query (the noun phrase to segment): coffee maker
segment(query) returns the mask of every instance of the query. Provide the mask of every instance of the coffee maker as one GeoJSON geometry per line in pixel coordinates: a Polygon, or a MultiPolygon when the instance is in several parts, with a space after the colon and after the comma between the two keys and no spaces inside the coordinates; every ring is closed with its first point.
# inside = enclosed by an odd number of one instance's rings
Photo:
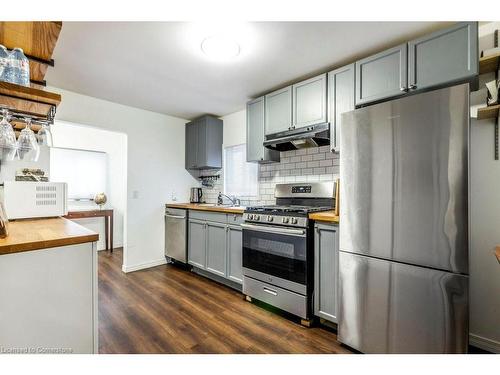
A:
{"type": "Polygon", "coordinates": [[[202,188],[197,187],[193,187],[190,191],[190,203],[201,203],[202,201],[202,188]]]}

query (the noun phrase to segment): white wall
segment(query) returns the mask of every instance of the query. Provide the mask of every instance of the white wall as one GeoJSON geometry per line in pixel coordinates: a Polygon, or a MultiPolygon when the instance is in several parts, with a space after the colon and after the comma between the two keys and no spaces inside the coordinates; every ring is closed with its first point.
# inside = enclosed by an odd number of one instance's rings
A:
{"type": "MultiPolygon", "coordinates": [[[[108,161],[107,190],[105,192],[108,198],[106,206],[114,209],[113,247],[122,247],[124,243],[123,239],[124,235],[124,219],[127,209],[127,135],[121,132],[117,132],[63,121],[56,121],[51,128],[53,134],[54,146],[59,147],[106,152],[108,161]]],[[[78,223],[86,227],[99,233],[99,241],[97,245],[98,250],[105,249],[105,233],[104,218],[77,219],[78,223]]],[[[71,203],[70,201],[70,206],[89,206],[93,209],[98,208],[93,202],[71,203]]]]}
{"type": "MultiPolygon", "coordinates": [[[[470,235],[470,323],[471,343],[492,351],[500,352],[500,266],[494,257],[493,252],[496,245],[500,245],[500,161],[495,161],[493,145],[494,137],[494,120],[471,120],[470,175],[471,196],[470,205],[471,209],[470,216],[471,220],[470,235]]],[[[500,21],[479,26],[479,51],[493,47],[493,32],[495,28],[500,30],[500,21]]],[[[493,73],[481,76],[481,87],[486,82],[495,78],[493,73]]],[[[473,105],[474,93],[471,99],[473,105]]]]}
{"type": "Polygon", "coordinates": [[[186,120],[122,105],[56,88],[47,88],[62,95],[62,102],[58,109],[56,116],[57,120],[79,123],[125,133],[128,137],[127,174],[127,207],[125,227],[126,237],[124,249],[123,270],[129,271],[164,263],[164,204],[175,199],[186,202],[189,198],[189,187],[197,185],[197,181],[184,169],[184,128],[186,120]]]}

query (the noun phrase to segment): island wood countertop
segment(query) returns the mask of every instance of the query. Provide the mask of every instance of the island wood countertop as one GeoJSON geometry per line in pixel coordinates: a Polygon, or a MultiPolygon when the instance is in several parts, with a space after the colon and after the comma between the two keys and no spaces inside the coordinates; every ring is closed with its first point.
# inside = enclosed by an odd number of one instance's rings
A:
{"type": "Polygon", "coordinates": [[[325,211],[313,213],[310,213],[308,217],[312,220],[323,222],[335,223],[339,223],[339,216],[335,214],[335,210],[328,210],[330,211],[325,211]]]}
{"type": "Polygon", "coordinates": [[[49,218],[47,219],[31,219],[10,221],[8,228],[9,235],[5,238],[0,240],[0,255],[64,246],[98,241],[99,235],[88,229],[65,218],[49,218]]]}
{"type": "Polygon", "coordinates": [[[236,207],[218,206],[201,204],[191,203],[170,203],[165,205],[167,206],[165,207],[172,208],[188,209],[192,210],[207,211],[238,214],[243,214],[245,207],[236,207]]]}

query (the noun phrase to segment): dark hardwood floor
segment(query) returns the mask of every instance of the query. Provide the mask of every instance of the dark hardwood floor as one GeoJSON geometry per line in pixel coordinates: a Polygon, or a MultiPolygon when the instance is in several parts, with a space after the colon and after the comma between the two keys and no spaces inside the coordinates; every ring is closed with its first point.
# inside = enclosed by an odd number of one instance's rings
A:
{"type": "Polygon", "coordinates": [[[351,353],[348,349],[340,345],[336,340],[336,335],[332,331],[318,327],[306,328],[294,322],[251,303],[244,301],[242,294],[197,275],[170,265],[165,265],[126,274],[121,271],[122,259],[122,251],[118,249],[112,253],[101,251],[99,255],[99,353],[351,353]]]}

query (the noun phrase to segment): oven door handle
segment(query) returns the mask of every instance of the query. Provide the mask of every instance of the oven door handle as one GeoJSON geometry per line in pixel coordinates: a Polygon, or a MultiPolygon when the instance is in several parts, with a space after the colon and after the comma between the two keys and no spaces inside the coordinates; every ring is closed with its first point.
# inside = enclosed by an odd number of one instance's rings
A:
{"type": "Polygon", "coordinates": [[[266,226],[260,225],[255,225],[243,223],[242,222],[241,226],[244,230],[245,229],[262,232],[266,233],[270,233],[288,235],[303,237],[307,236],[306,235],[306,231],[302,229],[279,228],[275,227],[266,226]]]}

